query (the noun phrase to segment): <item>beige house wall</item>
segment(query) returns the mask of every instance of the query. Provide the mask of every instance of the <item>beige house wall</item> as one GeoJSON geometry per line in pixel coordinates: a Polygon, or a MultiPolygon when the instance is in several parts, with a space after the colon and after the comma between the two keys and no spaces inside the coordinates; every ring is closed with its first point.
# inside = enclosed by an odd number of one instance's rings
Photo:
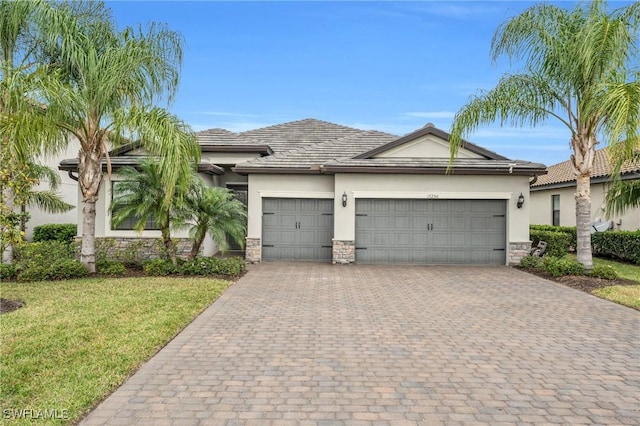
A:
{"type": "Polygon", "coordinates": [[[334,215],[334,239],[339,240],[355,240],[355,199],[360,198],[398,198],[421,199],[507,199],[507,242],[529,242],[529,194],[528,176],[519,176],[507,177],[503,176],[407,175],[337,174],[335,182],[336,205],[334,215]],[[520,193],[524,193],[525,201],[524,206],[519,210],[516,205],[520,193]],[[348,199],[347,207],[342,207],[339,199],[345,191],[348,199]]]}
{"type": "MultiPolygon", "coordinates": [[[[58,171],[59,162],[63,159],[77,157],[79,148],[79,142],[74,138],[70,138],[69,142],[65,149],[55,155],[51,155],[43,156],[37,159],[38,163],[42,164],[58,172],[61,179],[61,183],[57,190],[63,201],[77,207],[68,212],[52,214],[37,208],[30,207],[27,209],[30,215],[30,218],[26,225],[26,236],[27,240],[31,240],[33,236],[33,229],[37,226],[54,223],[58,224],[65,223],[76,223],[78,215],[78,187],[77,182],[70,178],[68,172],[58,171]]],[[[44,182],[33,189],[35,190],[50,190],[50,184],[44,182]]]]}
{"type": "MultiPolygon", "coordinates": [[[[411,141],[374,156],[374,158],[401,157],[408,158],[450,158],[450,150],[449,143],[433,135],[426,135],[411,141]]],[[[480,155],[461,148],[456,158],[485,158],[480,155]]]]}
{"type": "MultiPolygon", "coordinates": [[[[575,186],[561,188],[540,190],[531,192],[531,215],[530,220],[531,224],[537,224],[552,225],[552,195],[560,195],[560,226],[576,226],[575,207],[575,186]]],[[[623,215],[617,215],[608,219],[604,213],[604,203],[608,187],[607,183],[598,183],[591,186],[591,217],[593,222],[598,218],[605,220],[613,220],[614,224],[614,229],[625,230],[635,230],[640,229],[640,209],[635,209],[628,211],[623,215]]]]}

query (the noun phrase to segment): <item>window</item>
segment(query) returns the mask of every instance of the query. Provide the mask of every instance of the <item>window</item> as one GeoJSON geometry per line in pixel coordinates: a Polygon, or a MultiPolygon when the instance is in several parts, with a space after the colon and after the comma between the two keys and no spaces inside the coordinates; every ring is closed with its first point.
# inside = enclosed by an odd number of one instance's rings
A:
{"type": "MultiPolygon", "coordinates": [[[[134,230],[135,225],[138,220],[137,216],[129,216],[119,224],[116,227],[112,220],[111,225],[111,230],[134,230]]],[[[159,230],[159,228],[156,224],[154,218],[149,218],[145,224],[144,229],[147,230],[159,230]]],[[[112,202],[115,193],[116,193],[118,186],[121,182],[115,181],[117,182],[112,182],[112,202]]],[[[112,212],[112,217],[115,215],[115,211],[112,212]]]]}
{"type": "Polygon", "coordinates": [[[557,226],[561,225],[560,224],[560,195],[552,195],[552,225],[557,226]]]}

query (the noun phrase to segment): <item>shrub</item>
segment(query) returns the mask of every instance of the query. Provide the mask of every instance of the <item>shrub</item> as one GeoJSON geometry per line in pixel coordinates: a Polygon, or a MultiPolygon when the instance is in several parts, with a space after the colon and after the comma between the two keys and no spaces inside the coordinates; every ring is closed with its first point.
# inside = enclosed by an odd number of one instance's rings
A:
{"type": "Polygon", "coordinates": [[[231,258],[221,259],[220,268],[218,273],[224,275],[234,276],[238,276],[242,274],[246,269],[246,263],[243,258],[239,257],[235,257],[231,258]]]}
{"type": "Polygon", "coordinates": [[[96,264],[96,268],[99,273],[103,275],[116,276],[120,276],[126,274],[126,268],[124,264],[120,262],[116,261],[112,261],[105,259],[99,259],[96,264]]]}
{"type": "Polygon", "coordinates": [[[521,259],[520,266],[527,269],[540,269],[542,266],[543,262],[542,258],[541,258],[537,256],[526,256],[521,259]]]}
{"type": "Polygon", "coordinates": [[[14,264],[0,264],[0,280],[4,280],[13,279],[17,276],[17,272],[16,267],[14,264]]]}
{"type": "Polygon", "coordinates": [[[600,278],[608,280],[614,280],[618,278],[618,275],[614,268],[610,266],[595,266],[589,274],[589,276],[600,278]]]}
{"type": "Polygon", "coordinates": [[[54,240],[22,244],[15,247],[15,260],[24,270],[32,265],[49,265],[60,260],[70,260],[75,258],[75,253],[72,244],[62,242],[54,240]]]}
{"type": "Polygon", "coordinates": [[[186,275],[201,275],[199,276],[213,275],[218,268],[218,263],[219,259],[207,257],[197,257],[197,258],[187,261],[182,265],[180,269],[180,273],[186,275]]]}
{"type": "Polygon", "coordinates": [[[218,275],[239,276],[246,268],[246,264],[242,258],[238,257],[220,259],[222,258],[198,257],[197,258],[186,262],[180,267],[180,273],[187,275],[197,275],[201,276],[218,275]]]}
{"type": "Polygon", "coordinates": [[[609,257],[631,262],[635,263],[640,265],[640,230],[635,231],[614,231],[598,232],[591,235],[592,249],[594,255],[609,257]]]}
{"type": "Polygon", "coordinates": [[[545,256],[562,257],[569,252],[571,238],[566,232],[560,232],[536,230],[530,230],[530,237],[535,248],[541,240],[547,242],[547,246],[545,256]]]}
{"type": "Polygon", "coordinates": [[[45,224],[47,225],[35,226],[33,234],[33,242],[50,241],[58,241],[66,243],[72,243],[77,234],[77,225],[73,224],[45,224]]]}
{"type": "Polygon", "coordinates": [[[177,273],[177,269],[174,266],[171,261],[162,259],[154,259],[143,263],[143,269],[145,274],[149,276],[165,276],[177,273]]]}
{"type": "Polygon", "coordinates": [[[530,225],[530,230],[540,231],[561,232],[567,234],[569,237],[569,251],[575,251],[577,243],[576,227],[563,226],[543,225],[530,225]]]}
{"type": "Polygon", "coordinates": [[[545,256],[543,259],[543,267],[545,271],[549,272],[552,276],[557,277],[569,275],[584,275],[584,266],[575,259],[568,257],[563,257],[545,256]]]}
{"type": "Polygon", "coordinates": [[[78,261],[73,259],[61,259],[47,265],[41,265],[32,264],[19,273],[17,279],[20,281],[34,281],[55,280],[70,279],[84,277],[88,275],[88,270],[85,265],[78,261]]]}

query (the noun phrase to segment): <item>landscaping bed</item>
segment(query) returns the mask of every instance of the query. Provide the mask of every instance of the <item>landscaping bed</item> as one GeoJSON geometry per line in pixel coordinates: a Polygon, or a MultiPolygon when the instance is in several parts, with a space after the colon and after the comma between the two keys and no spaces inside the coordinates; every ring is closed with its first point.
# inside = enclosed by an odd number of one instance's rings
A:
{"type": "Polygon", "coordinates": [[[608,280],[584,275],[580,276],[571,275],[559,277],[555,277],[547,272],[533,269],[519,267],[517,268],[546,279],[551,280],[584,292],[591,293],[595,290],[607,287],[616,286],[627,286],[640,285],[638,282],[623,278],[619,278],[612,280],[608,280]]]}

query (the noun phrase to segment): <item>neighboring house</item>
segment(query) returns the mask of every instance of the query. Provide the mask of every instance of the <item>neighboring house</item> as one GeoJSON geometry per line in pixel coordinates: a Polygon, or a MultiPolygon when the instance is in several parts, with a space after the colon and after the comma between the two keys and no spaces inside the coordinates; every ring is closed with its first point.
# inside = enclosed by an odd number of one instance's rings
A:
{"type": "MultiPolygon", "coordinates": [[[[576,181],[569,160],[548,167],[547,175],[540,176],[531,183],[531,193],[530,220],[532,224],[544,224],[549,225],[576,226],[575,198],[576,181]]],[[[640,229],[640,209],[630,209],[624,215],[620,215],[610,218],[606,218],[604,213],[605,199],[609,186],[611,171],[611,165],[608,158],[607,149],[605,148],[596,151],[591,178],[591,215],[592,221],[603,220],[612,220],[614,229],[629,230],[640,229]]],[[[630,162],[625,165],[621,171],[621,179],[626,180],[640,180],[640,162],[630,162]]]]}
{"type": "MultiPolygon", "coordinates": [[[[274,260],[321,261],[340,263],[486,264],[502,265],[516,263],[529,251],[529,182],[532,177],[545,173],[545,165],[509,159],[470,143],[465,143],[449,170],[449,134],[430,125],[402,137],[376,131],[365,131],[313,119],[307,119],[239,133],[218,129],[205,130],[197,134],[202,150],[201,173],[206,174],[210,184],[230,188],[248,203],[246,259],[253,262],[274,260]],[[524,204],[518,202],[521,194],[524,204]]],[[[108,208],[111,186],[106,183],[100,193],[96,237],[136,238],[134,231],[111,228],[108,208]]],[[[143,154],[132,146],[111,153],[114,167],[137,163],[143,154]]],[[[61,163],[62,170],[77,170],[77,160],[66,160],[61,163]]],[[[145,231],[143,236],[155,236],[152,231],[145,231]]],[[[209,245],[205,254],[216,248],[209,245]]]]}

